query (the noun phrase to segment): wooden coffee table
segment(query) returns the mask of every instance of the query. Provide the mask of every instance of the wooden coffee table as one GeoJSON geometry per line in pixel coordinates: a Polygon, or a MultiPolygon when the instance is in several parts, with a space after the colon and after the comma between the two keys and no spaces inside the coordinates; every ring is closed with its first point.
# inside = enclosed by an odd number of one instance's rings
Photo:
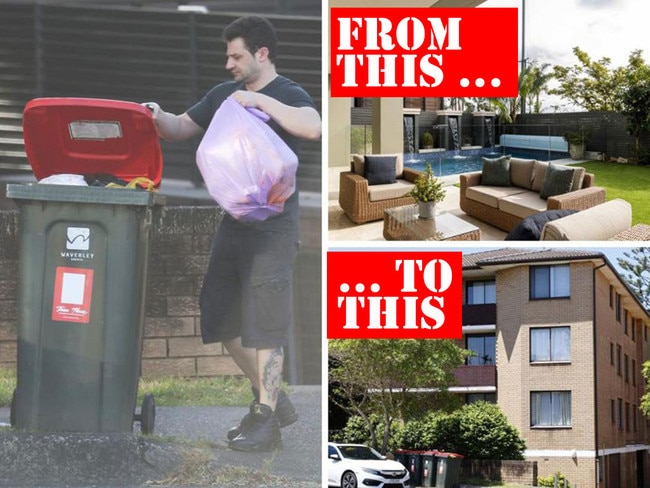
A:
{"type": "Polygon", "coordinates": [[[424,240],[451,241],[466,240],[473,241],[480,240],[480,229],[452,214],[443,212],[431,219],[419,219],[417,205],[408,205],[384,210],[384,218],[383,235],[386,240],[424,240]]]}

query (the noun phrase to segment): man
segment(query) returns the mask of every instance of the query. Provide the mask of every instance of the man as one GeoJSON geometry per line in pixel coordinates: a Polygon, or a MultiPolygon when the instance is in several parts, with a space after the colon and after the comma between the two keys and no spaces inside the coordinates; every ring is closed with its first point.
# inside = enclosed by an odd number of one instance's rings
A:
{"type": "MultiPolygon", "coordinates": [[[[283,365],[283,349],[288,343],[287,335],[292,317],[292,274],[298,243],[298,191],[285,202],[283,213],[260,222],[241,222],[226,214],[220,224],[213,241],[210,260],[200,295],[202,339],[204,343],[222,342],[231,356],[250,381],[255,398],[246,417],[228,432],[229,446],[234,449],[249,451],[274,449],[281,443],[280,428],[296,421],[298,416],[288,397],[280,389],[283,365]]],[[[224,35],[227,45],[227,68],[235,80],[216,85],[198,103],[179,116],[165,112],[155,103],[147,104],[151,108],[160,136],[168,141],[181,141],[203,133],[209,125],[215,112],[229,95],[243,106],[258,108],[272,117],[269,123],[279,136],[297,153],[301,139],[319,139],[321,134],[321,120],[311,98],[300,86],[276,72],[275,61],[277,41],[274,27],[264,18],[252,16],[239,18],[225,28],[224,35]]]]}

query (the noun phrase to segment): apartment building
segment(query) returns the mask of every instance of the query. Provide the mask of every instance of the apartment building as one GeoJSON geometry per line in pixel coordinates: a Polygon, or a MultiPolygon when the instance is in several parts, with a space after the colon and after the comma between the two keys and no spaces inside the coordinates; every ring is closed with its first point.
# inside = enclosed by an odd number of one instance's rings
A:
{"type": "Polygon", "coordinates": [[[526,459],[537,461],[540,477],[561,471],[574,486],[613,488],[650,486],[649,426],[638,407],[646,385],[640,372],[644,362],[650,359],[649,327],[650,317],[611,263],[601,252],[566,249],[537,250],[519,248],[464,254],[463,263],[464,300],[463,313],[463,346],[474,352],[457,375],[460,384],[453,389],[470,401],[481,399],[497,403],[527,442],[526,459]]]}

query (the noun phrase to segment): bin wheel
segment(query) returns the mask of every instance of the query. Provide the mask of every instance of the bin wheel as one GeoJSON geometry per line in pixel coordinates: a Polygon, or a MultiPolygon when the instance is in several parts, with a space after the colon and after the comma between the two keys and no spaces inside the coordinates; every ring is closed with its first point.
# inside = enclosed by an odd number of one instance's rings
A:
{"type": "Polygon", "coordinates": [[[141,432],[146,435],[150,435],[153,433],[155,424],[155,405],[154,396],[151,394],[145,394],[143,399],[140,417],[141,432]]]}
{"type": "Polygon", "coordinates": [[[347,471],[342,475],[341,482],[341,487],[344,488],[357,488],[357,478],[355,474],[351,471],[347,471]]]}
{"type": "Polygon", "coordinates": [[[10,408],[10,425],[15,428],[16,422],[16,405],[17,401],[16,396],[16,389],[14,389],[12,396],[10,408]]]}

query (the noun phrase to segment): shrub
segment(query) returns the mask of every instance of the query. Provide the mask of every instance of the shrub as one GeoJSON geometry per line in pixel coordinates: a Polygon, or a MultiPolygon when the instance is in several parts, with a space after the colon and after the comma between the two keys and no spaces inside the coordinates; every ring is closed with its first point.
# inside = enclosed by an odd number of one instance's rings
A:
{"type": "MultiPolygon", "coordinates": [[[[341,443],[355,443],[369,445],[381,452],[381,445],[373,445],[371,436],[366,423],[361,416],[351,416],[348,420],[344,428],[330,436],[331,441],[341,443]]],[[[391,426],[390,436],[387,447],[388,451],[392,451],[396,449],[402,448],[404,427],[401,422],[395,421],[391,426]]],[[[369,418],[375,432],[378,443],[381,444],[383,439],[384,424],[380,416],[372,413],[369,418]]]]}
{"type": "MultiPolygon", "coordinates": [[[[537,482],[538,487],[551,487],[551,488],[555,486],[555,475],[550,475],[545,477],[538,477],[537,482]]],[[[558,472],[557,474],[558,478],[558,486],[561,488],[569,488],[571,487],[570,483],[566,480],[565,475],[558,472]]]]}
{"type": "Polygon", "coordinates": [[[526,448],[525,441],[520,437],[516,428],[509,423],[507,418],[496,404],[484,402],[476,402],[465,406],[451,415],[452,421],[447,426],[446,435],[449,443],[455,436],[457,445],[457,451],[473,459],[496,459],[523,460],[523,452],[526,448]]]}
{"type": "Polygon", "coordinates": [[[445,415],[434,412],[430,412],[421,419],[408,421],[404,425],[400,448],[410,450],[424,450],[439,449],[439,424],[440,418],[445,415]]]}

